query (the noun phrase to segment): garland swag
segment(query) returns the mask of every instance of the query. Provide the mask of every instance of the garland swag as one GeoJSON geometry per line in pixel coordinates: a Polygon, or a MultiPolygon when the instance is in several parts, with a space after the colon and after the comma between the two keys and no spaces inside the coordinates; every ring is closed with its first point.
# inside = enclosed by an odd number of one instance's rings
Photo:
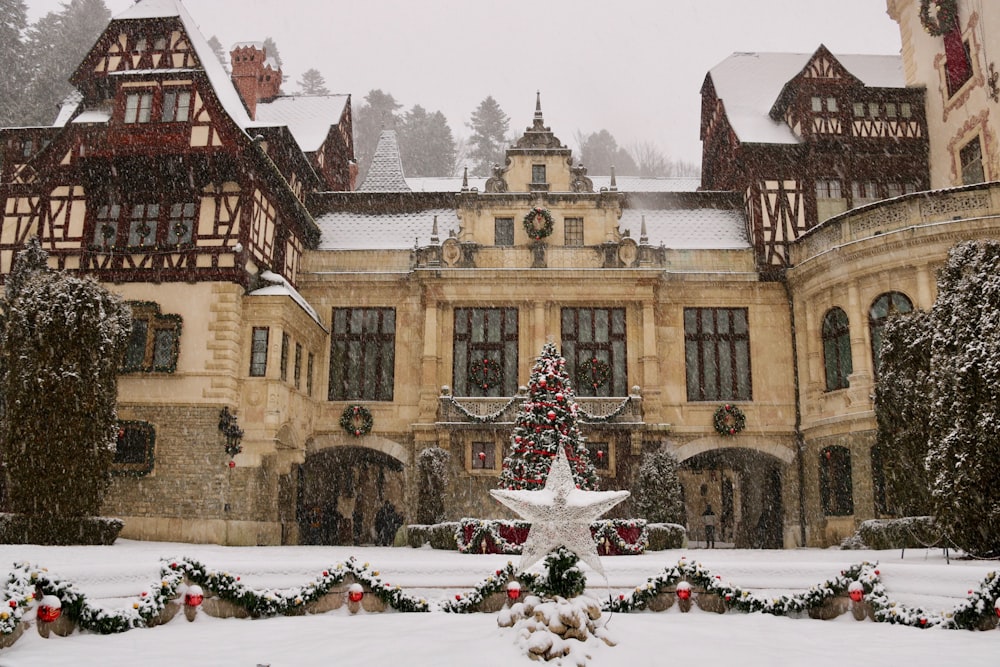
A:
{"type": "Polygon", "coordinates": [[[958,10],[956,0],[921,0],[920,11],[921,24],[927,33],[932,36],[942,36],[954,30],[958,25],[958,10]],[[931,18],[931,7],[933,3],[937,9],[935,18],[931,18]]]}

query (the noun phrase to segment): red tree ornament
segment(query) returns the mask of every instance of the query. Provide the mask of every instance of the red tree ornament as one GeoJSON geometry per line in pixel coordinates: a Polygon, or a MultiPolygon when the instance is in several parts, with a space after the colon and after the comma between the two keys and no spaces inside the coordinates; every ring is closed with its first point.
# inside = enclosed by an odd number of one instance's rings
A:
{"type": "Polygon", "coordinates": [[[691,595],[691,585],[687,582],[679,582],[676,588],[676,594],[679,600],[686,600],[690,599],[691,595]]]}
{"type": "Polygon", "coordinates": [[[348,598],[350,602],[356,603],[361,601],[364,595],[363,588],[358,584],[352,584],[349,590],[348,594],[348,598]]]}
{"type": "Polygon", "coordinates": [[[512,601],[516,600],[520,597],[521,593],[521,587],[518,581],[512,581],[507,584],[507,597],[512,601]]]}

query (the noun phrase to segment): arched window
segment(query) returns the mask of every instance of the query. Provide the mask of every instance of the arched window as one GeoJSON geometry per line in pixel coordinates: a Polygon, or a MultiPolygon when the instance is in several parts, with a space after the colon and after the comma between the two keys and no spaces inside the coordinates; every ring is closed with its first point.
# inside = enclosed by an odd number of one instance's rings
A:
{"type": "Polygon", "coordinates": [[[835,307],[827,312],[824,318],[822,329],[822,335],[827,392],[848,387],[849,383],[848,377],[852,371],[852,360],[850,342],[849,324],[847,315],[842,309],[835,307]]]}
{"type": "Polygon", "coordinates": [[[853,493],[850,451],[844,446],[831,446],[823,449],[820,454],[820,490],[823,513],[828,516],[844,516],[853,514],[853,493]]]}
{"type": "Polygon", "coordinates": [[[910,313],[914,308],[909,298],[902,293],[893,291],[881,294],[872,304],[869,313],[869,325],[872,350],[873,369],[877,377],[879,363],[883,329],[889,317],[898,313],[910,313]]]}

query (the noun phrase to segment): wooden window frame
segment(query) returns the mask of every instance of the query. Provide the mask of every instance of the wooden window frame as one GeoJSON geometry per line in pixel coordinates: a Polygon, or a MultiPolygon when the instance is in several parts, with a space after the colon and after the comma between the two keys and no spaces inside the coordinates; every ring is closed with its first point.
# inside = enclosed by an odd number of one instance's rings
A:
{"type": "Polygon", "coordinates": [[[687,396],[688,402],[721,401],[749,401],[753,400],[752,383],[752,370],[749,325],[749,313],[747,308],[699,308],[684,308],[685,353],[687,396]],[[719,333],[724,312],[729,331],[719,333]],[[706,370],[714,365],[715,371],[714,378],[710,377],[706,370]],[[741,368],[741,354],[744,359],[745,368],[741,368]],[[729,378],[728,384],[724,381],[727,374],[729,378]],[[726,365],[721,362],[728,361],[726,365]]]}
{"type": "Polygon", "coordinates": [[[251,356],[249,373],[250,377],[266,377],[269,340],[269,327],[253,327],[251,337],[250,354],[251,356]]]}
{"type": "Polygon", "coordinates": [[[963,185],[967,185],[981,183],[986,181],[985,166],[983,159],[982,142],[980,135],[976,135],[962,146],[958,152],[961,179],[963,185]]]}
{"type": "Polygon", "coordinates": [[[121,374],[142,373],[174,373],[177,369],[182,321],[181,316],[176,314],[161,314],[159,305],[154,302],[128,302],[132,312],[133,329],[120,370],[121,374]],[[132,351],[141,345],[142,353],[141,361],[132,351]],[[142,341],[137,340],[139,331],[138,322],[142,322],[142,341]]]}
{"type": "Polygon", "coordinates": [[[513,217],[497,217],[495,220],[495,225],[494,246],[510,247],[514,245],[514,221],[513,217]]]}
{"type": "Polygon", "coordinates": [[[561,309],[561,338],[563,355],[567,363],[567,371],[578,396],[591,397],[628,396],[627,313],[625,308],[595,307],[574,307],[561,309]],[[593,359],[606,363],[611,368],[611,375],[608,382],[597,388],[577,382],[576,370],[581,362],[593,359]]]}
{"type": "Polygon", "coordinates": [[[568,217],[564,219],[564,245],[571,247],[580,247],[584,246],[584,221],[582,217],[568,217]]]}
{"type": "Polygon", "coordinates": [[[517,308],[509,307],[492,308],[454,308],[453,360],[453,392],[455,396],[486,397],[513,396],[517,390],[519,327],[519,314],[517,308]],[[502,374],[502,383],[485,389],[470,382],[470,364],[483,359],[496,363],[502,374]],[[496,328],[491,336],[491,326],[496,328]]]}
{"type": "Polygon", "coordinates": [[[394,392],[394,378],[396,326],[396,309],[389,307],[369,307],[357,308],[333,308],[328,401],[362,400],[377,401],[392,401],[394,392]]]}
{"type": "Polygon", "coordinates": [[[118,434],[115,450],[110,467],[111,474],[119,476],[145,476],[151,473],[154,467],[155,447],[156,434],[153,425],[143,421],[124,420],[118,422],[118,434]],[[139,456],[134,456],[136,452],[127,450],[138,450],[139,456]],[[126,458],[125,453],[133,454],[126,458]]]}
{"type": "Polygon", "coordinates": [[[821,334],[824,359],[824,364],[826,391],[845,389],[849,387],[849,376],[853,371],[850,337],[850,329],[848,317],[845,311],[837,306],[828,310],[824,317],[821,334]]]}

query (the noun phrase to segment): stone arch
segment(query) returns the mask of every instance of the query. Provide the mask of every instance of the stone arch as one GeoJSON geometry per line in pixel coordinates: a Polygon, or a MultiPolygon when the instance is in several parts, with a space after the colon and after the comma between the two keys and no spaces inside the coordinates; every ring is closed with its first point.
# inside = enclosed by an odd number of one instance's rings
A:
{"type": "Polygon", "coordinates": [[[791,464],[794,460],[794,452],[781,444],[763,439],[753,440],[742,436],[735,438],[709,437],[696,440],[675,448],[674,454],[681,463],[679,474],[684,492],[689,536],[693,544],[704,543],[705,536],[703,515],[710,505],[717,518],[716,542],[741,548],[783,548],[784,541],[785,508],[794,504],[785,500],[789,497],[791,464]]]}
{"type": "Polygon", "coordinates": [[[305,460],[298,468],[298,487],[297,512],[301,544],[391,544],[393,533],[401,522],[404,505],[404,468],[405,450],[398,444],[384,438],[345,438],[335,442],[333,438],[316,436],[308,441],[305,460]]]}

